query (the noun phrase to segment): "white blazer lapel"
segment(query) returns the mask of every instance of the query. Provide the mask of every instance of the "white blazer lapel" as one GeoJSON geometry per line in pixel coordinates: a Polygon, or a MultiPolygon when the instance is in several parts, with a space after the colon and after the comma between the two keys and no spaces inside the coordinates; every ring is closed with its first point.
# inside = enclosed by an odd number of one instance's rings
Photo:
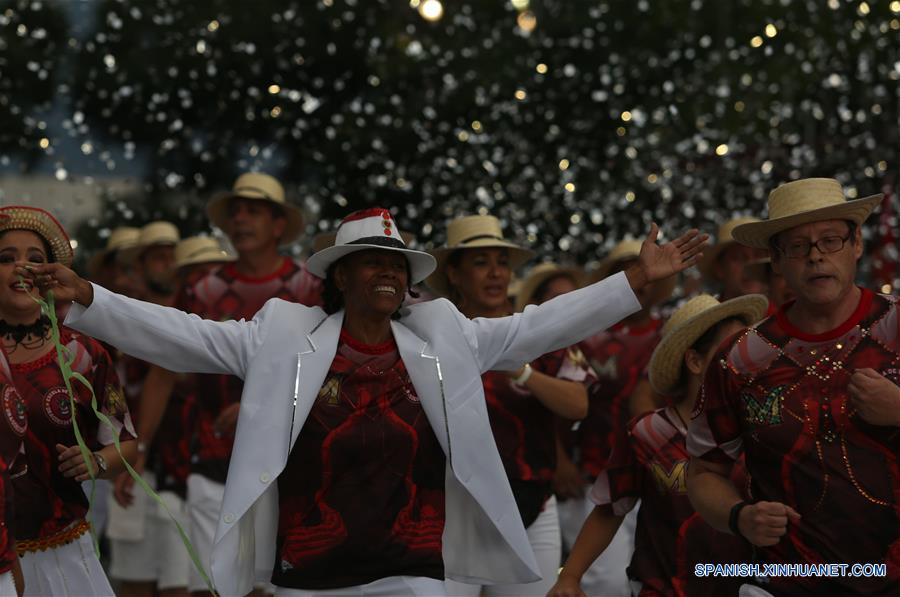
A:
{"type": "Polygon", "coordinates": [[[308,346],[297,354],[297,367],[293,387],[294,391],[293,402],[294,409],[291,422],[289,454],[285,454],[285,463],[292,448],[324,382],[335,356],[344,314],[342,310],[328,317],[307,334],[304,343],[308,346]]]}
{"type": "Polygon", "coordinates": [[[440,360],[427,341],[421,338],[401,323],[392,322],[392,330],[399,352],[431,426],[448,459],[448,463],[452,466],[452,440],[451,442],[443,375],[440,360]]]}

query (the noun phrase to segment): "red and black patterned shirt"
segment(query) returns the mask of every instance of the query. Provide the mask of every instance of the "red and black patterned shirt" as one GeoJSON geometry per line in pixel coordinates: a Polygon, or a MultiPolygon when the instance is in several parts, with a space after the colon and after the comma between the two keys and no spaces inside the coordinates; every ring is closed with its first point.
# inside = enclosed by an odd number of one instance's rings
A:
{"type": "Polygon", "coordinates": [[[642,582],[641,596],[736,595],[741,583],[733,579],[711,578],[695,579],[694,563],[739,563],[748,561],[751,556],[749,546],[736,537],[715,531],[698,518],[687,496],[687,477],[689,458],[685,444],[687,430],[672,408],[663,408],[637,417],[630,422],[626,435],[619,434],[608,468],[601,471],[590,492],[591,500],[607,513],[624,516],[641,500],[635,535],[635,549],[628,572],[629,577],[642,582]]]}
{"type": "Polygon", "coordinates": [[[3,415],[0,419],[0,575],[12,569],[16,559],[15,542],[13,530],[14,526],[14,494],[10,476],[18,470],[15,465],[23,446],[23,439],[27,429],[27,415],[25,403],[13,385],[11,371],[4,352],[0,348],[0,401],[2,401],[3,415]]]}
{"type": "Polygon", "coordinates": [[[367,346],[342,333],[336,356],[279,479],[279,516],[275,570],[272,579],[274,585],[309,590],[321,590],[360,585],[390,576],[416,576],[443,579],[442,536],[445,518],[445,456],[428,421],[393,339],[383,345],[367,346]]]}
{"type": "MultiPolygon", "coordinates": [[[[535,518],[545,499],[551,495],[551,485],[556,466],[556,419],[554,414],[525,387],[515,384],[505,372],[489,371],[482,375],[489,419],[498,450],[526,527],[535,518]]],[[[544,355],[532,363],[533,370],[560,379],[590,385],[596,378],[588,366],[585,357],[576,345],[544,355]]]]}
{"type": "Polygon", "coordinates": [[[637,327],[619,324],[583,341],[580,345],[597,377],[597,382],[590,387],[588,416],[579,425],[576,440],[580,468],[586,477],[594,480],[607,466],[616,434],[624,434],[631,416],[628,400],[641,378],[653,352],[661,337],[662,320],[653,317],[647,324],[637,327]]]}
{"type": "Polygon", "coordinates": [[[863,288],[860,303],[850,318],[833,331],[811,336],[792,326],[783,309],[725,344],[708,369],[687,445],[692,456],[728,465],[744,453],[755,499],[785,503],[802,515],[798,524],[789,524],[787,535],[774,547],[756,549],[764,563],[885,563],[887,578],[770,578],[765,588],[776,595],[840,594],[896,595],[900,574],[900,428],[868,424],[856,413],[848,394],[848,380],[857,369],[871,368],[900,386],[900,308],[897,297],[877,295],[863,288]]]}
{"type": "MultiPolygon", "coordinates": [[[[32,362],[12,365],[13,380],[25,403],[28,423],[24,446],[27,471],[13,479],[16,506],[15,535],[18,541],[44,539],[66,529],[71,524],[85,518],[88,502],[80,483],[59,473],[57,443],[67,447],[76,445],[70,400],[57,360],[56,349],[32,362]]],[[[76,419],[81,435],[89,450],[94,451],[112,443],[116,436],[120,441],[135,440],[135,433],[122,389],[108,353],[97,341],[62,327],[60,340],[72,359],[72,370],[84,376],[92,385],[96,394],[98,410],[110,419],[112,430],[102,423],[92,410],[90,390],[74,380],[76,419]]]]}
{"type": "MultiPolygon", "coordinates": [[[[214,270],[193,284],[182,287],[175,304],[177,308],[216,321],[252,319],[268,300],[277,298],[310,306],[321,305],[321,280],[309,273],[304,264],[283,257],[283,264],[275,273],[261,278],[253,278],[240,274],[233,263],[214,270]]],[[[215,481],[224,483],[234,439],[233,432],[219,435],[214,428],[215,420],[225,408],[240,401],[243,384],[239,377],[203,374],[195,376],[193,429],[191,465],[191,472],[201,474],[215,481]]]]}

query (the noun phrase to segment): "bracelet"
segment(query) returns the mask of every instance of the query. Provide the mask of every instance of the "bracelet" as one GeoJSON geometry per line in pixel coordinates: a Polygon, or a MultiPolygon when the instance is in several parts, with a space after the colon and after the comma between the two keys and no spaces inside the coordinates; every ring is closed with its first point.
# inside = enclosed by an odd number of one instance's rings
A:
{"type": "Polygon", "coordinates": [[[732,534],[745,540],[748,540],[740,531],[738,524],[739,514],[743,508],[750,505],[750,503],[744,500],[742,500],[734,505],[729,512],[728,527],[732,534]]]}
{"type": "Polygon", "coordinates": [[[530,378],[533,372],[531,365],[527,362],[523,367],[523,373],[512,381],[517,385],[524,385],[530,378]]]}

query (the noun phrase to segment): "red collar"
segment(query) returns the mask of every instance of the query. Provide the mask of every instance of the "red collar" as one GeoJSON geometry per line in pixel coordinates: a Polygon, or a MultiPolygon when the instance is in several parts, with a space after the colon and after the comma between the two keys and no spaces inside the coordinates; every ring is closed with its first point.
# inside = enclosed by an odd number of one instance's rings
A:
{"type": "Polygon", "coordinates": [[[820,342],[833,340],[842,336],[861,322],[870,309],[874,298],[874,293],[868,289],[861,287],[861,296],[857,307],[847,320],[833,330],[818,334],[811,334],[799,329],[790,322],[786,314],[787,309],[791,307],[795,301],[790,301],[779,308],[775,315],[777,322],[788,335],[803,341],[812,342],[820,342]]]}

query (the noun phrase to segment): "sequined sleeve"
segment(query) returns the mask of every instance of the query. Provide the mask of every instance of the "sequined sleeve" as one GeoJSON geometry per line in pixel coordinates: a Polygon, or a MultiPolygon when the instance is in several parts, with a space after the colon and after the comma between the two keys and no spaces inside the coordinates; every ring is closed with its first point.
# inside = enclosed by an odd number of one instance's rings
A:
{"type": "Polygon", "coordinates": [[[733,400],[739,393],[738,380],[735,374],[728,368],[725,350],[720,350],[709,366],[693,414],[686,443],[688,452],[691,456],[718,463],[730,465],[739,457],[742,450],[742,443],[739,413],[733,400]]]}

